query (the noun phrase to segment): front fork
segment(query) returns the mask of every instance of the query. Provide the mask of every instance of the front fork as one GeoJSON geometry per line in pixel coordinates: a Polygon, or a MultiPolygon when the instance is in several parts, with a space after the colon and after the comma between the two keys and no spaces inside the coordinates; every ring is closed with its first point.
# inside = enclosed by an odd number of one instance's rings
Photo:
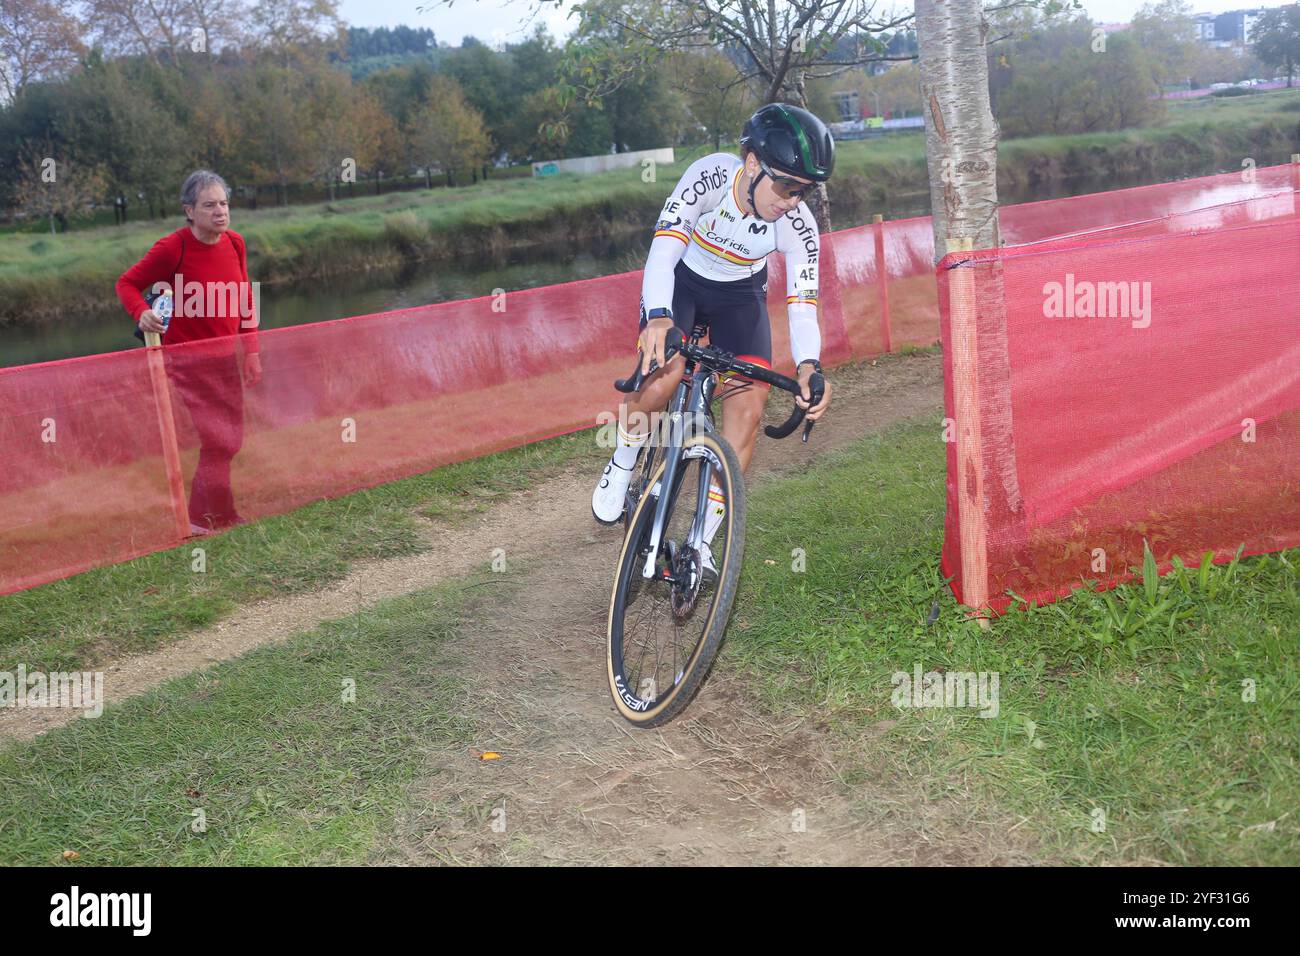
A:
{"type": "MultiPolygon", "coordinates": [[[[680,409],[684,404],[689,408],[690,419],[708,428],[707,410],[713,393],[713,376],[709,375],[700,382],[692,384],[689,402],[683,402],[680,391],[675,397],[669,419],[669,440],[664,452],[664,473],[656,487],[659,488],[652,525],[650,546],[642,573],[644,578],[654,578],[656,561],[661,545],[672,496],[671,489],[675,488],[677,475],[682,466],[687,417],[680,409]]],[[[700,473],[696,512],[685,543],[698,551],[703,541],[703,531],[709,503],[708,494],[714,466],[706,455],[700,473]]],[[[654,493],[654,489],[647,489],[647,493],[654,493]]],[[[685,382],[678,389],[685,389],[685,382]]]]}

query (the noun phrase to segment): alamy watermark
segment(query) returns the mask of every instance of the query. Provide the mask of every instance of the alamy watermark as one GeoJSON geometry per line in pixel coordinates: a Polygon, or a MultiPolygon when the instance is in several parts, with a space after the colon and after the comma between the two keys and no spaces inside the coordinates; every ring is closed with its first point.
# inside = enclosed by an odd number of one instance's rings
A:
{"type": "Polygon", "coordinates": [[[596,438],[597,446],[604,448],[617,448],[618,428],[628,435],[649,435],[647,444],[657,447],[667,447],[671,445],[675,427],[681,427],[681,442],[708,431],[710,426],[705,414],[688,411],[668,413],[664,411],[628,413],[625,405],[616,413],[612,411],[601,411],[596,418],[597,431],[596,438]]]}
{"type": "Polygon", "coordinates": [[[74,884],[67,893],[56,893],[50,897],[51,910],[49,921],[52,927],[126,927],[131,929],[134,936],[139,937],[151,935],[152,894],[147,892],[114,893],[100,892],[83,892],[74,884]]]}
{"type": "Polygon", "coordinates": [[[154,284],[151,290],[155,293],[170,292],[174,302],[172,318],[216,319],[239,318],[241,328],[257,328],[261,314],[260,281],[201,282],[192,279],[187,281],[181,273],[176,273],[171,282],[165,280],[154,284]]]}
{"type": "Polygon", "coordinates": [[[1043,287],[1043,314],[1045,318],[1117,318],[1130,319],[1133,328],[1145,329],[1151,324],[1151,283],[1147,281],[1094,282],[1089,280],[1077,280],[1073,273],[1066,273],[1064,282],[1046,282],[1043,287]]]}
{"type": "Polygon", "coordinates": [[[48,674],[38,671],[29,671],[21,663],[15,672],[0,671],[0,708],[62,708],[83,710],[84,718],[96,718],[102,714],[104,702],[104,672],[53,672],[48,674]]]}
{"type": "Polygon", "coordinates": [[[933,671],[922,673],[922,665],[916,662],[912,673],[897,671],[892,676],[893,692],[890,699],[896,708],[967,708],[978,709],[980,718],[996,718],[1000,711],[999,694],[1000,672],[933,671]]]}

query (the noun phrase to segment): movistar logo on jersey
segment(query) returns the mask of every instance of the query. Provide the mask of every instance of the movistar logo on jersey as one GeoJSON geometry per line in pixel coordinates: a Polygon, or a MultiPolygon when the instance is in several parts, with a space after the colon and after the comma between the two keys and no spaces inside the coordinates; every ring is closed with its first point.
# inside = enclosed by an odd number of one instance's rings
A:
{"type": "Polygon", "coordinates": [[[766,234],[768,227],[767,223],[762,224],[754,223],[749,224],[749,231],[754,234],[766,234]]]}

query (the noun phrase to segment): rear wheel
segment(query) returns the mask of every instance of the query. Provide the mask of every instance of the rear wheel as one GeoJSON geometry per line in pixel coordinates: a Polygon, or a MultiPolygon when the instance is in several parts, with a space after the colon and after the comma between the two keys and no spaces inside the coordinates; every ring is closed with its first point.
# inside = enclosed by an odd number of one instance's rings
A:
{"type": "Polygon", "coordinates": [[[702,431],[686,440],[664,531],[651,578],[643,576],[650,548],[651,529],[665,466],[661,455],[631,516],[616,570],[607,629],[607,676],[616,707],[626,720],[646,728],[670,721],[686,707],[703,682],[720,647],[738,585],[743,555],[745,515],[743,477],[734,451],[721,436],[702,431]],[[696,516],[706,470],[724,492],[727,510],[710,544],[716,575],[705,573],[701,553],[688,542],[696,516]]]}

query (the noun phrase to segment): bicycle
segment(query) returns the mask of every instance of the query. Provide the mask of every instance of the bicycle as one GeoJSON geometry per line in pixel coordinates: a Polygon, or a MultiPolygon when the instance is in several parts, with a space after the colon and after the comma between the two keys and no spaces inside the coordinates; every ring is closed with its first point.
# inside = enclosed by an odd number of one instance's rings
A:
{"type": "MultiPolygon", "coordinates": [[[[640,467],[629,486],[625,511],[625,534],[616,569],[607,628],[607,676],[616,707],[627,721],[646,728],[663,724],[680,714],[699,690],[719,650],[738,587],[744,548],[745,500],[743,476],[735,453],[713,422],[712,402],[719,374],[736,373],[799,396],[798,381],[698,342],[706,329],[696,325],[688,342],[678,329],[669,329],[664,361],[681,352],[686,360],[685,372],[642,454],[640,467]],[[716,480],[725,494],[726,512],[710,546],[716,573],[707,574],[701,555],[710,483],[716,480]],[[667,622],[671,656],[658,634],[661,622],[667,622]],[[698,636],[683,643],[683,637],[700,625],[698,636]]],[[[806,410],[797,406],[783,425],[764,427],[769,438],[786,438],[804,421],[806,410]]],[[[615,388],[626,394],[638,391],[643,381],[639,363],[631,378],[615,381],[615,388]]],[[[821,373],[810,378],[811,408],[820,402],[825,390],[821,373]]],[[[805,422],[802,441],[807,442],[814,422],[805,422]]]]}

